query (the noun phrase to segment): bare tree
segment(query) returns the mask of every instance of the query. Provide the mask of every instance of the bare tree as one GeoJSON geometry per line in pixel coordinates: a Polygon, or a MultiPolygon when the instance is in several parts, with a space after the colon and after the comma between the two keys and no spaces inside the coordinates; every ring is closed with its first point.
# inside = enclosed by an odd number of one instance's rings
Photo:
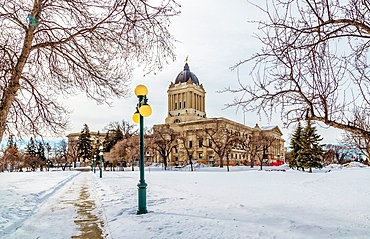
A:
{"type": "Polygon", "coordinates": [[[220,167],[222,168],[224,163],[222,159],[226,158],[227,167],[227,171],[229,171],[229,155],[231,151],[233,146],[237,141],[237,136],[236,132],[231,130],[226,127],[227,125],[223,120],[216,118],[213,120],[213,124],[209,124],[205,125],[203,130],[199,132],[197,136],[202,140],[207,139],[211,140],[211,143],[202,145],[213,150],[218,157],[220,161],[220,167]]]}
{"type": "Polygon", "coordinates": [[[135,161],[138,161],[140,156],[140,149],[139,145],[140,139],[139,141],[139,136],[137,135],[124,140],[126,143],[127,157],[130,161],[130,162],[132,170],[133,172],[134,170],[135,161]]]}
{"type": "Polygon", "coordinates": [[[112,149],[110,153],[110,155],[113,160],[120,161],[124,161],[127,155],[127,150],[128,150],[127,146],[127,141],[123,140],[122,140],[118,142],[117,143],[112,149]]]}
{"type": "MultiPolygon", "coordinates": [[[[365,135],[356,133],[350,131],[346,131],[342,134],[342,138],[341,140],[343,144],[349,144],[354,148],[360,151],[361,153],[362,154],[366,156],[365,160],[369,161],[370,157],[370,136],[365,135]]],[[[369,119],[366,115],[362,115],[358,113],[355,116],[356,120],[357,119],[356,123],[368,131],[370,131],[370,117],[369,119]]]]}
{"type": "Polygon", "coordinates": [[[239,89],[225,89],[232,92],[240,93],[229,106],[239,106],[245,111],[254,111],[271,119],[273,112],[280,112],[282,120],[287,126],[292,123],[303,119],[323,122],[328,125],[339,129],[343,129],[368,138],[370,134],[369,129],[358,123],[358,116],[370,118],[370,97],[369,93],[370,85],[370,64],[367,59],[370,42],[370,2],[361,0],[340,1],[332,0],[317,1],[313,0],[292,0],[272,1],[268,0],[260,3],[250,3],[267,16],[267,21],[253,21],[259,25],[260,32],[255,36],[263,45],[262,50],[249,58],[235,65],[234,69],[249,62],[255,63],[250,75],[252,79],[245,85],[239,77],[239,89]]]}
{"type": "MultiPolygon", "coordinates": [[[[54,150],[55,154],[55,158],[54,158],[58,164],[58,167],[61,166],[63,171],[65,171],[65,169],[68,165],[68,143],[63,139],[56,145],[55,146],[54,150]]],[[[77,155],[77,146],[75,146],[76,148],[76,157],[77,155]]],[[[72,147],[74,146],[72,145],[71,145],[72,147]]]]}
{"type": "Polygon", "coordinates": [[[263,165],[268,158],[272,147],[277,146],[279,147],[279,139],[265,132],[259,131],[261,132],[255,132],[251,134],[247,135],[239,135],[237,138],[237,142],[240,147],[244,150],[248,152],[250,156],[250,167],[253,168],[256,160],[259,162],[260,168],[262,170],[263,165]]]}
{"type": "Polygon", "coordinates": [[[186,131],[182,131],[184,132],[180,133],[177,139],[178,140],[178,144],[184,149],[184,153],[183,156],[185,159],[185,161],[188,161],[190,165],[191,169],[192,172],[193,170],[193,164],[192,159],[193,161],[193,155],[194,149],[193,147],[189,145],[187,134],[187,132],[186,131]]]}
{"type": "Polygon", "coordinates": [[[158,152],[158,154],[162,157],[165,170],[167,169],[167,160],[172,151],[177,145],[177,141],[178,133],[177,133],[167,124],[163,125],[160,125],[160,127],[154,127],[153,130],[153,144],[154,150],[158,152]]]}
{"type": "Polygon", "coordinates": [[[79,152],[78,149],[78,141],[76,140],[74,141],[70,141],[68,144],[68,157],[70,158],[73,163],[73,167],[75,168],[76,166],[79,152]]]}
{"type": "Polygon", "coordinates": [[[168,59],[175,60],[173,43],[174,39],[168,31],[170,17],[177,15],[179,5],[173,0],[168,0],[157,2],[158,6],[143,0],[100,0],[82,1],[42,0],[24,1],[18,0],[10,1],[2,0],[0,4],[0,84],[1,88],[0,117],[0,142],[5,133],[29,134],[29,133],[41,135],[45,128],[54,133],[59,133],[68,127],[67,110],[62,104],[58,103],[58,97],[62,95],[67,96],[80,92],[85,92],[88,97],[95,100],[99,103],[109,103],[111,98],[128,96],[130,81],[134,67],[138,65],[143,67],[145,74],[161,69],[166,64],[168,59]]]}
{"type": "Polygon", "coordinates": [[[263,153],[264,149],[266,153],[266,150],[264,144],[264,136],[259,132],[257,133],[246,135],[239,135],[237,138],[237,142],[240,147],[244,150],[248,152],[250,157],[250,167],[253,168],[256,161],[258,161],[261,166],[261,170],[262,170],[263,158],[264,160],[263,153]]]}
{"type": "Polygon", "coordinates": [[[138,129],[136,124],[131,123],[128,121],[122,120],[121,122],[115,121],[110,122],[105,128],[105,131],[112,132],[116,131],[118,127],[121,130],[124,137],[124,138],[128,138],[135,135],[138,135],[138,129]]]}
{"type": "Polygon", "coordinates": [[[23,166],[23,163],[22,156],[17,147],[11,146],[13,147],[8,147],[4,153],[2,160],[2,164],[5,165],[5,169],[6,169],[11,172],[21,170],[23,166]]]}
{"type": "Polygon", "coordinates": [[[255,152],[257,152],[257,148],[255,149],[252,143],[253,143],[252,136],[251,134],[240,134],[237,138],[237,143],[241,149],[245,150],[249,154],[250,158],[250,167],[253,168],[254,166],[255,159],[256,155],[255,152]]]}
{"type": "MultiPolygon", "coordinates": [[[[155,148],[155,139],[153,133],[153,128],[151,127],[147,128],[146,126],[144,129],[144,153],[145,151],[144,159],[147,162],[149,160],[152,162],[154,156],[155,148]]],[[[139,141],[138,144],[136,145],[139,145],[139,141]]]]}
{"type": "MultiPolygon", "coordinates": [[[[351,149],[351,148],[348,144],[346,145],[337,145],[327,144],[329,145],[325,145],[325,149],[330,152],[330,151],[333,153],[329,153],[327,154],[332,154],[333,157],[338,164],[342,164],[345,163],[345,159],[346,157],[349,153],[351,149]]],[[[326,154],[325,156],[327,156],[326,154]]],[[[325,157],[324,159],[326,159],[325,157]]]]}
{"type": "Polygon", "coordinates": [[[261,132],[253,138],[253,143],[252,143],[255,148],[259,149],[258,157],[260,166],[260,170],[262,170],[263,165],[269,158],[269,154],[272,147],[277,145],[279,144],[279,140],[274,137],[275,136],[268,135],[262,132],[261,132]]]}
{"type": "Polygon", "coordinates": [[[120,161],[124,161],[128,160],[130,162],[132,169],[133,172],[134,170],[134,165],[139,156],[139,138],[138,135],[127,138],[126,138],[118,142],[117,143],[112,149],[110,153],[111,158],[116,162],[120,161]]]}

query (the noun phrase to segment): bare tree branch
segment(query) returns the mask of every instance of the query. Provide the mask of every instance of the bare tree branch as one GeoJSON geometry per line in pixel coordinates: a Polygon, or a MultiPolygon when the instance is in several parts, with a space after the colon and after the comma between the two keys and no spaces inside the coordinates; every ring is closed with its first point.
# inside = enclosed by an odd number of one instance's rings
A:
{"type": "Polygon", "coordinates": [[[253,21],[259,25],[260,32],[255,36],[263,45],[262,50],[249,58],[236,64],[232,69],[254,62],[249,79],[239,79],[239,89],[227,88],[223,91],[235,92],[237,96],[226,106],[231,107],[235,106],[245,111],[253,111],[270,119],[273,112],[279,112],[285,126],[304,119],[320,121],[329,126],[349,131],[370,138],[370,130],[355,123],[357,119],[354,112],[358,110],[362,112],[361,117],[370,118],[370,106],[369,102],[370,82],[369,78],[370,66],[367,58],[370,45],[370,13],[368,1],[356,0],[343,1],[329,0],[322,1],[306,0],[292,1],[288,0],[272,1],[266,0],[266,5],[251,3],[268,16],[266,21],[253,21]]]}
{"type": "Polygon", "coordinates": [[[5,133],[30,134],[38,134],[42,131],[48,130],[54,133],[60,133],[68,127],[66,116],[68,112],[65,107],[58,103],[56,96],[67,96],[80,92],[85,92],[88,97],[100,103],[109,103],[112,98],[129,96],[130,85],[133,69],[139,65],[144,69],[145,74],[162,69],[169,60],[174,60],[174,39],[169,32],[170,17],[177,15],[179,5],[173,0],[162,1],[156,5],[143,0],[119,0],[65,1],[59,0],[9,1],[1,0],[0,5],[0,27],[2,34],[0,38],[0,141],[5,133]],[[23,124],[18,124],[15,118],[20,119],[23,124]],[[26,107],[21,109],[16,107],[26,107]]]}

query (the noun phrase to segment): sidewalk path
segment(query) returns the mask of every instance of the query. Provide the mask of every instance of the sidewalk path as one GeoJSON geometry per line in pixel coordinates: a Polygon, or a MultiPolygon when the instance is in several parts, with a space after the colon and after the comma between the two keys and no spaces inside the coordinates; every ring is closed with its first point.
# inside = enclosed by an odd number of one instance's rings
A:
{"type": "Polygon", "coordinates": [[[99,199],[95,190],[95,186],[97,178],[92,174],[88,172],[83,172],[76,176],[42,204],[35,214],[26,220],[19,228],[15,229],[13,233],[7,236],[7,238],[28,238],[32,234],[32,238],[47,239],[51,238],[60,239],[72,238],[93,239],[110,238],[110,234],[107,226],[105,222],[105,217],[99,199]]]}

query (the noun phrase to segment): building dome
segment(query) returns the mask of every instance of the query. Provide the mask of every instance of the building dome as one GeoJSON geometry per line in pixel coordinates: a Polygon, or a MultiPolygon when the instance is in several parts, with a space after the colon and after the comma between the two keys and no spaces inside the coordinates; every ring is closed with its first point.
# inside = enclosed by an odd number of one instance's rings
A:
{"type": "Polygon", "coordinates": [[[186,63],[184,67],[184,70],[180,72],[176,78],[175,83],[175,84],[187,82],[189,79],[194,83],[199,85],[199,82],[197,77],[191,72],[190,72],[188,63],[186,63]]]}

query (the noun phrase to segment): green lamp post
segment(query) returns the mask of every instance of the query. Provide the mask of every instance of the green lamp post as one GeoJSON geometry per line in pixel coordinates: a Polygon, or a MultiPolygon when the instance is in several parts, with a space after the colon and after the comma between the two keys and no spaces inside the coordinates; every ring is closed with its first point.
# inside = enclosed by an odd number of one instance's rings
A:
{"type": "Polygon", "coordinates": [[[93,172],[95,175],[96,171],[96,155],[94,155],[93,160],[93,172]]]}
{"type": "Polygon", "coordinates": [[[102,172],[103,168],[102,170],[103,166],[102,162],[103,160],[103,146],[101,146],[99,147],[100,153],[99,152],[100,160],[100,178],[102,178],[102,172]]]}
{"type": "Polygon", "coordinates": [[[146,96],[148,94],[148,90],[146,86],[142,85],[138,85],[135,89],[135,93],[138,98],[138,103],[136,107],[136,111],[132,117],[133,121],[140,124],[140,162],[139,160],[140,166],[140,179],[138,185],[138,207],[137,214],[144,214],[148,212],[146,206],[146,189],[147,185],[144,178],[144,171],[145,167],[144,154],[144,117],[149,117],[152,113],[152,109],[147,103],[148,100],[146,96]]]}
{"type": "Polygon", "coordinates": [[[51,170],[50,169],[51,161],[49,159],[47,162],[47,167],[48,167],[47,171],[51,170]]]}

